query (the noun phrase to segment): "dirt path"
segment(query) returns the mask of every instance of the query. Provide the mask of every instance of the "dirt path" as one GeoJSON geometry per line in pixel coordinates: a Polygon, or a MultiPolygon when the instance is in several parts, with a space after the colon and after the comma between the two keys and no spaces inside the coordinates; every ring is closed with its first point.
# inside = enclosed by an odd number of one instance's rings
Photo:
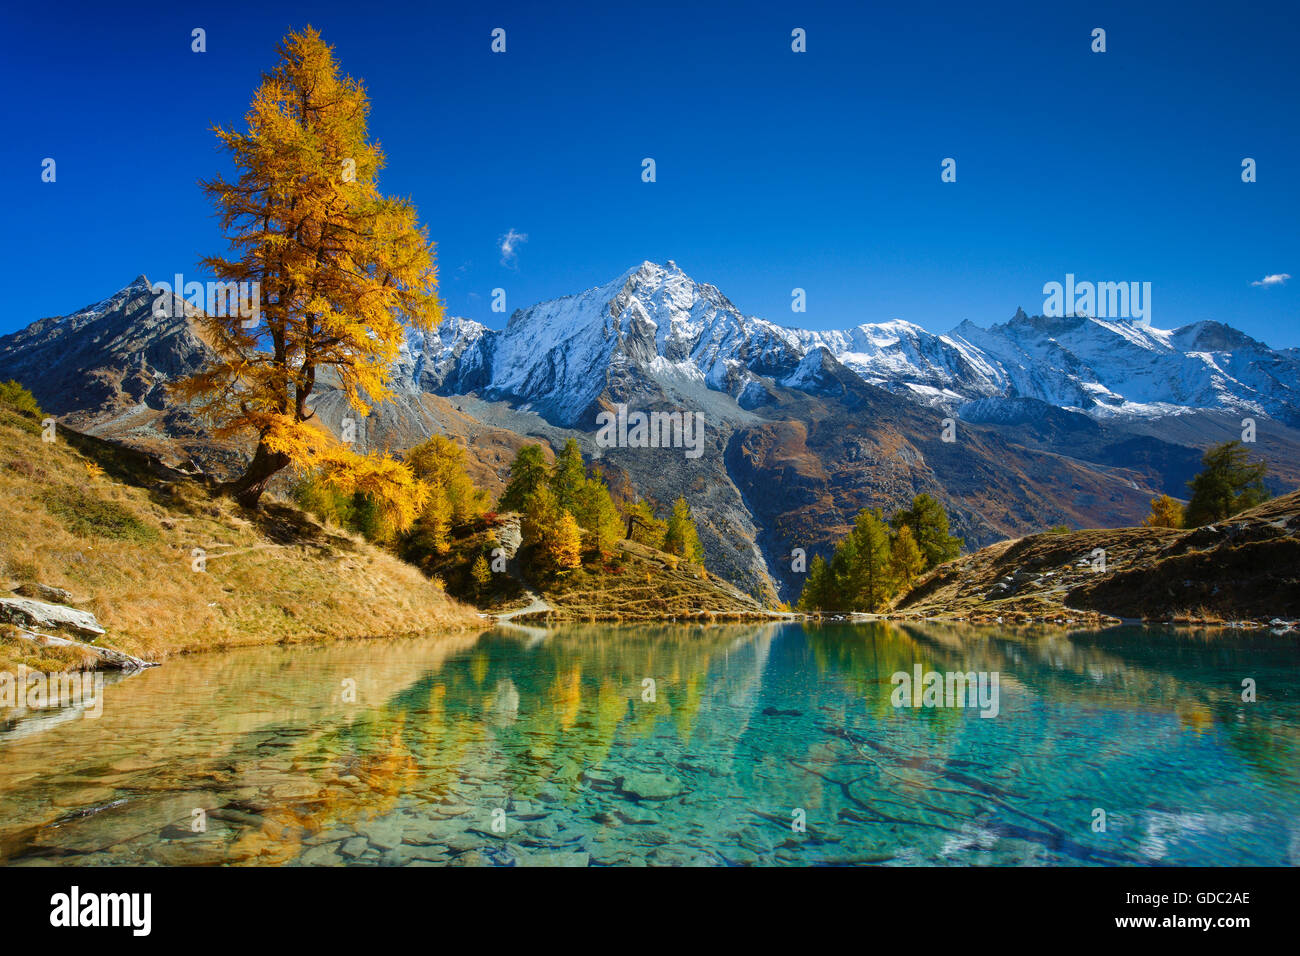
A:
{"type": "Polygon", "coordinates": [[[499,622],[506,622],[520,615],[553,611],[554,609],[538,594],[525,586],[525,595],[530,599],[530,603],[523,607],[510,611],[494,615],[499,622]]]}

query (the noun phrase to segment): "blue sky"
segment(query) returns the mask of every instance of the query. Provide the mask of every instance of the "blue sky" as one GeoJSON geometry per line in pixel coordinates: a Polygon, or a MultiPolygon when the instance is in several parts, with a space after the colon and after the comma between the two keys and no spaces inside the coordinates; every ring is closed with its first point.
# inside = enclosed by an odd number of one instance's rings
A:
{"type": "Polygon", "coordinates": [[[3,160],[7,228],[0,232],[7,294],[0,333],[105,297],[138,275],[200,277],[198,258],[226,247],[196,181],[227,167],[209,127],[239,123],[282,34],[311,22],[333,46],[345,71],[366,81],[372,98],[371,130],[389,156],[381,187],[414,198],[436,244],[448,310],[500,327],[505,317],[488,311],[492,288],[506,288],[510,310],[603,283],[643,260],[674,260],[696,279],[714,283],[746,313],[815,329],[900,317],[943,332],[965,319],[986,325],[1043,308],[1042,285],[1073,272],[1080,280],[1152,282],[1152,324],[1166,328],[1205,318],[1229,322],[1276,346],[1300,346],[1300,70],[1300,14],[1293,3],[824,4],[787,2],[611,4],[265,3],[251,4],[6,4],[0,15],[0,76],[6,88],[3,160]],[[527,237],[504,262],[500,239],[512,231],[527,237]],[[957,159],[957,183],[939,181],[943,158],[957,159]],[[790,312],[792,288],[807,290],[807,313],[790,312]],[[207,53],[190,52],[193,27],[207,30],[207,53]],[[1241,182],[1242,158],[1258,161],[1258,182],[1241,182]],[[494,27],[507,29],[507,53],[489,50],[494,27]],[[642,158],[656,159],[657,183],[641,182],[642,158]],[[1094,27],[1106,29],[1107,53],[1090,52],[1094,27]],[[790,51],[795,26],[807,30],[807,53],[790,51]],[[40,182],[44,157],[57,160],[57,182],[40,182]],[[1289,274],[1287,283],[1252,286],[1266,275],[1289,274]]]}

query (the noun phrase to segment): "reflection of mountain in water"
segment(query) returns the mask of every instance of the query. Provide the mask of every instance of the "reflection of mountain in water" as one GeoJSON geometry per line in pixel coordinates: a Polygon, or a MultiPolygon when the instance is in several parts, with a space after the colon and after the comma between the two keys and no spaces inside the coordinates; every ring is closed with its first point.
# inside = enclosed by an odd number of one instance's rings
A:
{"type": "Polygon", "coordinates": [[[100,862],[517,862],[530,853],[553,852],[601,863],[937,863],[1283,862],[1300,802],[1296,766],[1295,643],[1276,639],[1188,637],[1142,628],[1076,634],[881,624],[506,628],[463,638],[289,652],[268,649],[180,661],[112,690],[103,721],[73,721],[42,736],[42,746],[6,746],[6,781],[0,784],[0,855],[100,862]],[[923,670],[1000,672],[1000,713],[992,720],[955,708],[894,709],[891,674],[923,670]],[[1243,673],[1260,682],[1261,704],[1242,705],[1238,688],[1243,673]],[[190,807],[207,809],[212,829],[197,838],[187,830],[190,807]],[[1108,833],[1089,829],[1095,807],[1108,810],[1108,833]],[[52,757],[64,771],[39,777],[34,769],[52,757]],[[356,682],[357,703],[340,700],[343,681],[356,682]],[[494,810],[505,812],[508,833],[491,831],[494,810]],[[104,781],[91,793],[68,800],[88,780],[104,781]],[[805,832],[790,829],[796,810],[808,820],[805,832]]]}

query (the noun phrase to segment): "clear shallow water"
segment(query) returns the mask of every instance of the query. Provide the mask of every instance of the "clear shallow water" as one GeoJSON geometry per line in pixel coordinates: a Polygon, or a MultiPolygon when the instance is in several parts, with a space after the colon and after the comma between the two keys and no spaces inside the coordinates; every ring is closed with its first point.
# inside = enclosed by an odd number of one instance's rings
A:
{"type": "Polygon", "coordinates": [[[436,639],[242,650],[180,659],[105,688],[102,717],[58,719],[0,711],[0,861],[10,864],[706,864],[1040,864],[1293,865],[1300,862],[1300,644],[1293,635],[1191,635],[1138,627],[1066,634],[930,625],[780,625],[517,628],[436,639]],[[938,671],[999,671],[999,715],[982,719],[976,710],[894,708],[890,676],[915,666],[938,671]],[[1241,680],[1258,684],[1259,702],[1241,703],[1241,680]],[[1107,832],[1092,832],[1095,808],[1107,812],[1107,832]],[[806,816],[805,832],[791,830],[796,809],[806,816]],[[655,681],[655,701],[642,700],[647,677],[655,681]],[[207,830],[193,832],[199,809],[207,830]]]}

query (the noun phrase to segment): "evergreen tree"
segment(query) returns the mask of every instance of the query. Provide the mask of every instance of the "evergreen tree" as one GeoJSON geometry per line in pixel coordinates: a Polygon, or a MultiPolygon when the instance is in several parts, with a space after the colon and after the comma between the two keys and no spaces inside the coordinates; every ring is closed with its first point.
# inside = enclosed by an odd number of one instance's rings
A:
{"type": "Polygon", "coordinates": [[[556,458],[550,477],[551,486],[560,508],[574,512],[576,508],[577,500],[586,477],[580,447],[576,439],[569,438],[556,458]]]}
{"type": "Polygon", "coordinates": [[[894,589],[891,567],[891,550],[889,528],[879,509],[868,511],[864,509],[857,517],[850,538],[855,539],[856,562],[850,573],[849,607],[856,610],[873,611],[880,609],[892,594],[894,589]]]}
{"type": "Polygon", "coordinates": [[[663,549],[669,553],[678,555],[688,561],[702,564],[704,556],[703,550],[689,506],[684,497],[678,497],[667,523],[663,549]]]}
{"type": "Polygon", "coordinates": [[[798,609],[806,613],[829,610],[830,569],[826,561],[819,555],[815,555],[810,565],[806,580],[797,603],[798,609]]]}
{"type": "Polygon", "coordinates": [[[856,536],[851,532],[839,542],[832,556],[827,592],[824,608],[830,611],[858,610],[854,597],[859,586],[860,563],[856,536]]]}
{"type": "Polygon", "coordinates": [[[526,508],[528,501],[539,488],[547,482],[548,469],[541,445],[531,444],[520,447],[510,469],[510,478],[497,507],[502,511],[521,511],[526,508]]]}
{"type": "Polygon", "coordinates": [[[897,512],[890,523],[896,532],[904,526],[910,527],[914,538],[925,558],[925,571],[959,556],[964,545],[963,540],[950,535],[948,515],[941,505],[929,494],[922,493],[914,497],[911,507],[897,512]]]}
{"type": "Polygon", "coordinates": [[[1177,528],[1183,527],[1184,517],[1184,508],[1177,500],[1166,494],[1161,495],[1150,500],[1151,511],[1142,524],[1148,527],[1177,528]]]}
{"type": "Polygon", "coordinates": [[[1234,440],[1211,447],[1203,456],[1203,470],[1188,483],[1192,493],[1186,509],[1185,520],[1186,527],[1197,527],[1226,519],[1239,512],[1263,503],[1271,497],[1263,481],[1268,467],[1264,461],[1250,461],[1247,450],[1240,441],[1234,440]]]}

